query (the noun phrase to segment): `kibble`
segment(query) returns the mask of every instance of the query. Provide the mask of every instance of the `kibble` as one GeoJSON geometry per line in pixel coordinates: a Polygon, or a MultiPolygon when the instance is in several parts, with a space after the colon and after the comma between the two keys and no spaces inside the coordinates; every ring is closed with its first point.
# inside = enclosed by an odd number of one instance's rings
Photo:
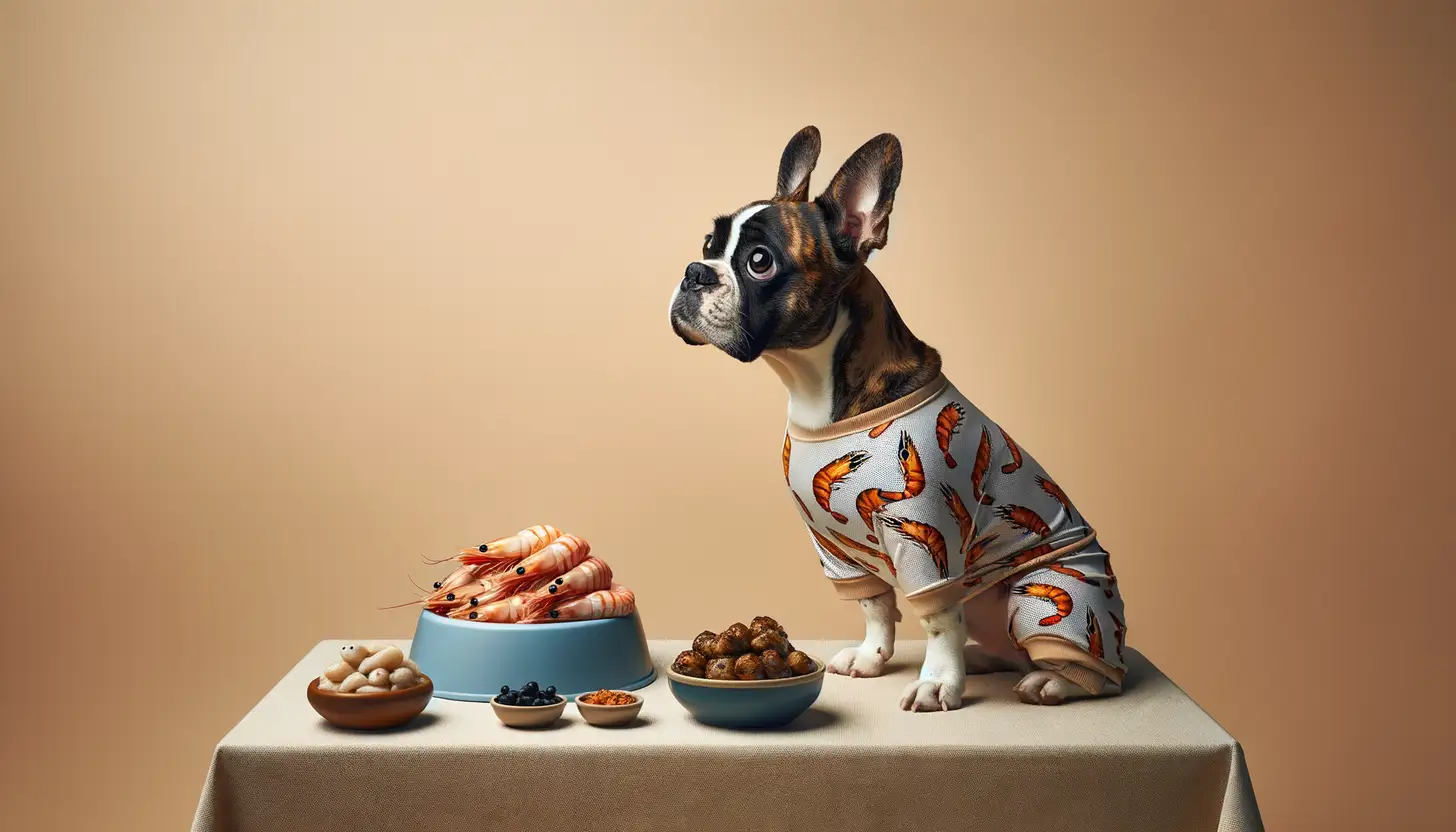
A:
{"type": "Polygon", "coordinates": [[[797,650],[789,640],[787,631],[772,617],[758,616],[748,626],[737,621],[720,633],[705,630],[694,637],[692,649],[681,652],[670,666],[672,671],[683,676],[713,680],[750,682],[766,679],[778,679],[811,674],[819,669],[815,661],[807,655],[797,650]]]}

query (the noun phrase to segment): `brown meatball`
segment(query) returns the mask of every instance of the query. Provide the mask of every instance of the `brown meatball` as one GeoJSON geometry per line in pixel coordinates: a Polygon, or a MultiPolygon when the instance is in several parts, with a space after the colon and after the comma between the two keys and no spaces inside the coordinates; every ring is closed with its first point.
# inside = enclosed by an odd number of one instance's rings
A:
{"type": "Polygon", "coordinates": [[[705,654],[716,658],[732,658],[746,651],[746,644],[741,645],[725,632],[716,637],[709,646],[710,652],[705,654]]]}
{"type": "Polygon", "coordinates": [[[708,659],[701,654],[693,650],[688,650],[679,654],[671,667],[673,671],[682,675],[698,678],[705,678],[708,659]]]}
{"type": "Polygon", "coordinates": [[[787,649],[788,642],[777,631],[768,631],[756,635],[752,640],[750,646],[755,653],[762,653],[766,651],[775,651],[783,655],[787,655],[787,649]]]}
{"type": "Polygon", "coordinates": [[[716,657],[710,651],[710,647],[717,637],[715,633],[705,630],[696,637],[693,642],[693,650],[709,658],[716,657]]]}
{"type": "Polygon", "coordinates": [[[746,654],[738,657],[734,663],[734,676],[741,681],[751,681],[765,679],[765,672],[759,657],[752,654],[746,654]]]}
{"type": "Polygon", "coordinates": [[[789,667],[795,676],[799,676],[808,674],[816,670],[814,661],[805,653],[798,651],[793,651],[787,657],[786,663],[789,667]]]}
{"type": "Polygon", "coordinates": [[[734,672],[734,660],[729,658],[715,658],[710,660],[707,666],[706,675],[706,679],[725,680],[733,680],[736,678],[734,672]]]}
{"type": "Polygon", "coordinates": [[[766,678],[783,678],[793,675],[787,664],[783,655],[773,650],[767,650],[760,654],[759,658],[766,678]]]}
{"type": "Polygon", "coordinates": [[[741,623],[735,623],[723,631],[722,635],[731,638],[734,645],[734,653],[741,653],[746,652],[749,648],[749,643],[753,635],[746,626],[741,623]]]}
{"type": "Polygon", "coordinates": [[[750,631],[755,635],[765,632],[777,632],[782,630],[779,624],[773,618],[765,616],[758,616],[753,619],[749,626],[750,631]]]}

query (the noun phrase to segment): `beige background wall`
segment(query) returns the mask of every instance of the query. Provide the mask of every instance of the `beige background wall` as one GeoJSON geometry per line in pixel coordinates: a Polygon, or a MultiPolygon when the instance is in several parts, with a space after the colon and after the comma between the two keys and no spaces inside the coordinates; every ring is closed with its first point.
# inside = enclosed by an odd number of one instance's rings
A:
{"type": "Polygon", "coordinates": [[[665,320],[668,295],[716,213],[768,195],[783,142],[809,122],[826,136],[819,186],[856,145],[883,130],[904,140],[905,178],[878,271],[915,331],[942,350],[952,377],[1056,474],[1102,531],[1128,598],[1132,645],[1144,651],[1245,744],[1269,829],[1432,829],[1451,823],[1452,691],[1451,394],[1456,13],[1450,3],[1161,5],[1105,4],[572,4],[548,12],[490,3],[0,3],[0,464],[5,652],[0,734],[5,816],[25,828],[177,829],[189,821],[213,743],[319,638],[409,636],[411,611],[379,612],[440,572],[419,561],[539,521],[583,534],[640,595],[650,636],[677,637],[767,612],[804,637],[854,637],[859,613],[830,598],[777,473],[785,397],[771,371],[678,343],[665,320]]]}

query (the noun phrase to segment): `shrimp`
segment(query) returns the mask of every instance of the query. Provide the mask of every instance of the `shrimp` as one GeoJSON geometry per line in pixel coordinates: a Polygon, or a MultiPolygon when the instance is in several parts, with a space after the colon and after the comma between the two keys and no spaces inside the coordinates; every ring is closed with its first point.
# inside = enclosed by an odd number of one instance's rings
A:
{"type": "Polygon", "coordinates": [[[1118,660],[1123,661],[1123,651],[1126,628],[1125,624],[1121,621],[1115,613],[1109,610],[1108,614],[1114,625],[1114,635],[1118,660]]]}
{"type": "Polygon", "coordinates": [[[1004,429],[999,426],[998,427],[1012,457],[1012,462],[1006,464],[1002,466],[1001,471],[1004,474],[1011,474],[1020,468],[1023,463],[1023,457],[1020,449],[1004,429]]]}
{"type": "Polygon", "coordinates": [[[593,592],[582,597],[564,602],[553,609],[538,621],[564,621],[597,619],[629,616],[636,610],[634,593],[630,589],[614,583],[610,589],[593,592]]]}
{"type": "Polygon", "coordinates": [[[512,596],[529,584],[560,576],[581,564],[590,553],[590,544],[574,535],[566,534],[536,553],[521,560],[514,570],[500,575],[492,582],[493,588],[490,593],[491,600],[512,596]]]}
{"type": "Polygon", "coordinates": [[[1084,573],[1076,569],[1057,564],[1050,564],[1045,567],[1052,571],[1075,578],[1084,583],[1094,586],[1098,585],[1096,579],[1087,577],[1084,573]]]}
{"type": "Polygon", "coordinates": [[[873,533],[873,517],[874,513],[884,507],[885,503],[879,499],[879,489],[867,489],[859,494],[856,500],[856,511],[865,524],[872,531],[867,536],[870,541],[877,543],[877,539],[873,533]]]}
{"type": "Polygon", "coordinates": [[[1072,510],[1071,504],[1065,492],[1053,481],[1043,476],[1037,475],[1035,480],[1041,489],[1060,503],[1065,511],[1070,514],[1072,510]]]}
{"type": "Polygon", "coordinates": [[[957,523],[961,536],[960,553],[964,554],[976,534],[975,522],[967,510],[958,492],[947,483],[941,483],[941,491],[946,505],[949,509],[957,523]]]}
{"type": "Polygon", "coordinates": [[[460,607],[453,610],[447,616],[451,618],[478,621],[484,623],[519,623],[527,618],[527,598],[523,595],[511,595],[511,596],[476,607],[460,607]]]}
{"type": "MultiPolygon", "coordinates": [[[[860,493],[856,500],[857,513],[869,528],[873,531],[872,516],[890,503],[915,497],[922,492],[926,484],[925,472],[917,450],[908,433],[902,431],[898,453],[899,463],[905,482],[904,490],[895,492],[873,489],[868,489],[860,493]]],[[[870,535],[871,542],[877,542],[874,537],[870,535]]]]}
{"type": "Polygon", "coordinates": [[[999,507],[996,511],[1003,521],[1039,537],[1045,537],[1051,533],[1051,529],[1047,524],[1034,510],[1018,505],[1007,505],[999,507]]]}
{"type": "Polygon", "coordinates": [[[595,591],[609,589],[612,584],[613,574],[609,564],[595,557],[588,557],[574,568],[550,581],[547,585],[526,596],[526,618],[538,618],[564,599],[578,597],[595,591]]]}
{"type": "Polygon", "coordinates": [[[791,485],[789,477],[789,473],[791,453],[791,438],[786,432],[782,456],[783,471],[786,483],[791,485]]]}
{"type": "Polygon", "coordinates": [[[877,438],[881,435],[896,421],[893,419],[875,427],[869,431],[868,438],[872,439],[877,438]]]}
{"type": "Polygon", "coordinates": [[[393,608],[418,604],[431,608],[442,606],[454,601],[457,595],[473,585],[478,585],[478,579],[476,575],[476,567],[468,566],[461,566],[444,579],[433,583],[433,590],[420,600],[397,605],[393,608]]]}
{"type": "Polygon", "coordinates": [[[994,498],[983,490],[986,475],[989,470],[991,459],[991,442],[989,432],[983,424],[981,437],[976,455],[971,477],[972,482],[973,496],[977,502],[986,505],[994,504],[994,498]]]}
{"type": "Polygon", "coordinates": [[[942,533],[931,525],[895,517],[886,516],[882,518],[882,522],[902,536],[926,549],[938,569],[940,575],[943,579],[948,576],[948,565],[946,544],[942,533]]]}
{"type": "MultiPolygon", "coordinates": [[[[851,566],[857,568],[861,567],[860,562],[846,553],[830,540],[826,538],[815,529],[810,527],[811,534],[819,545],[830,555],[851,566]]],[[[878,569],[865,563],[865,566],[875,573],[878,569]]]]}
{"type": "Polygon", "coordinates": [[[812,482],[812,490],[818,504],[840,523],[848,523],[848,517],[831,509],[830,498],[833,491],[837,489],[840,483],[870,459],[869,453],[862,451],[854,451],[830,462],[814,475],[812,482]]]}
{"type": "Polygon", "coordinates": [[[965,414],[964,408],[958,403],[952,402],[944,407],[937,416],[936,425],[936,436],[939,447],[943,454],[947,467],[951,469],[957,468],[957,463],[951,454],[950,447],[953,437],[958,431],[965,414]]]}
{"type": "Polygon", "coordinates": [[[1043,599],[1049,601],[1055,605],[1056,613],[1043,618],[1038,623],[1042,626],[1052,626],[1063,620],[1073,610],[1073,601],[1069,593],[1057,587],[1048,584],[1038,583],[1030,583],[1017,586],[1012,589],[1013,594],[1043,599]]]}
{"type": "Polygon", "coordinates": [[[1012,568],[1017,568],[1040,558],[1054,551],[1054,547],[1049,544],[1040,544],[1014,555],[1009,558],[1009,566],[1012,568]]]}
{"type": "Polygon", "coordinates": [[[474,551],[466,551],[457,558],[462,564],[488,564],[502,561],[517,561],[539,552],[548,545],[563,537],[564,533],[555,527],[547,525],[539,525],[524,529],[512,536],[482,544],[474,551]]]}
{"type": "MultiPolygon", "coordinates": [[[[880,550],[863,545],[849,537],[841,534],[837,530],[830,529],[830,534],[834,536],[838,541],[846,546],[864,554],[882,561],[888,568],[892,576],[897,574],[893,560],[880,550]]],[[[859,559],[862,564],[874,571],[874,567],[862,559],[859,559]]]]}
{"type": "Polygon", "coordinates": [[[965,562],[964,571],[970,571],[972,564],[981,558],[992,543],[999,538],[999,534],[991,534],[984,537],[972,541],[965,551],[965,562]]]}
{"type": "Polygon", "coordinates": [[[1089,641],[1089,652],[1098,659],[1104,659],[1104,648],[1103,639],[1099,623],[1094,610],[1087,610],[1087,618],[1086,631],[1089,641]]]}

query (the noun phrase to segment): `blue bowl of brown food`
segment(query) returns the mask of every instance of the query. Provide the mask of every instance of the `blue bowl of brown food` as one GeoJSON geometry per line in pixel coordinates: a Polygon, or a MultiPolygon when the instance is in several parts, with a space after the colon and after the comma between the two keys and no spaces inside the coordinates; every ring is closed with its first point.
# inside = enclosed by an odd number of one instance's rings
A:
{"type": "Polygon", "coordinates": [[[710,726],[740,729],[760,729],[782,727],[794,721],[813,705],[822,691],[825,667],[818,658],[810,656],[815,669],[803,675],[781,678],[749,680],[708,679],[684,675],[669,668],[666,672],[672,694],[696,721],[710,726]]]}

